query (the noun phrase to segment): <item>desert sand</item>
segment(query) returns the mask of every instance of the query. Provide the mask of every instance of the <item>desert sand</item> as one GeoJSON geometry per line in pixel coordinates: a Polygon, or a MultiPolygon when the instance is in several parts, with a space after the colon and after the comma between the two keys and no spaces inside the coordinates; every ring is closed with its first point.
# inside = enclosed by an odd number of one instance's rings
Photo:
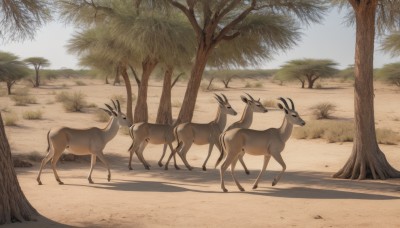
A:
{"type": "MultiPolygon", "coordinates": [[[[228,171],[225,178],[229,193],[222,193],[220,186],[219,169],[213,168],[219,154],[215,147],[205,172],[201,170],[201,165],[206,156],[208,146],[192,146],[187,159],[196,168],[189,172],[178,158],[179,170],[175,170],[171,164],[168,172],[156,165],[161,155],[162,145],[148,145],[143,155],[153,166],[147,171],[135,156],[132,171],[128,170],[128,150],[131,140],[129,136],[120,133],[107,145],[104,152],[111,165],[112,179],[108,183],[106,170],[100,160],[96,165],[92,178],[95,184],[88,184],[87,177],[90,164],[86,162],[58,162],[58,172],[65,185],[58,185],[48,164],[41,177],[43,185],[39,186],[35,180],[40,163],[36,162],[31,168],[17,168],[19,182],[27,198],[42,216],[35,222],[6,225],[5,227],[194,227],[376,227],[400,227],[400,180],[371,181],[343,180],[331,178],[332,174],[343,166],[352,149],[352,143],[328,143],[322,140],[299,140],[291,138],[282,154],[287,166],[284,176],[276,186],[271,186],[273,178],[281,168],[275,160],[271,160],[257,190],[250,189],[262,165],[262,157],[245,155],[244,159],[251,172],[247,176],[239,164],[235,170],[246,192],[239,192],[228,171]]],[[[106,124],[98,122],[90,111],[83,113],[69,113],[64,111],[61,103],[54,102],[54,94],[63,91],[81,91],[87,95],[87,101],[101,107],[115,94],[125,95],[124,86],[105,85],[99,80],[83,80],[88,86],[77,86],[72,79],[51,81],[37,89],[30,89],[30,93],[37,98],[38,104],[26,106],[15,106],[7,96],[0,97],[1,108],[8,107],[20,116],[18,126],[5,128],[14,154],[27,154],[37,151],[44,156],[47,145],[46,134],[51,127],[66,126],[83,128],[94,126],[101,127],[106,124]],[[44,111],[43,120],[25,120],[21,118],[23,110],[38,110],[44,111]]],[[[327,101],[335,103],[339,109],[333,114],[338,118],[353,119],[353,89],[351,84],[325,82],[327,89],[300,89],[297,84],[281,86],[264,79],[262,88],[243,88],[245,82],[235,79],[230,88],[209,92],[200,91],[193,121],[203,123],[211,121],[215,117],[217,105],[213,98],[213,92],[223,92],[229,99],[232,106],[240,114],[228,117],[228,124],[238,120],[245,105],[239,98],[245,91],[262,100],[274,99],[280,96],[292,98],[300,115],[307,121],[313,119],[310,107],[318,102],[327,101]]],[[[400,94],[398,89],[377,83],[375,93],[376,126],[380,128],[388,128],[398,132],[400,128],[399,98],[400,94]]],[[[280,126],[284,114],[278,110],[271,110],[267,114],[255,113],[252,129],[263,129],[280,126]]],[[[161,82],[153,80],[150,84],[148,101],[150,121],[154,121],[161,91],[161,82]]],[[[390,163],[400,170],[400,145],[380,145],[390,163]]],[[[185,82],[180,82],[173,89],[172,102],[181,103],[185,89],[185,82]]],[[[179,108],[173,106],[173,117],[177,116],[179,108]]]]}

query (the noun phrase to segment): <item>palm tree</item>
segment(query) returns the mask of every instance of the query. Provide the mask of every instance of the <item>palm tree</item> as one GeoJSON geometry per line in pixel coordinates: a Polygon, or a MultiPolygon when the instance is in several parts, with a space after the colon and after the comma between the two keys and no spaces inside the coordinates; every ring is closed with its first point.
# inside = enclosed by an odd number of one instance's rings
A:
{"type": "Polygon", "coordinates": [[[14,84],[19,80],[27,76],[29,72],[29,70],[24,63],[24,62],[17,60],[20,58],[19,57],[11,53],[5,52],[0,52],[0,82],[6,82],[8,94],[9,96],[11,93],[11,89],[14,84]]]}
{"type": "Polygon", "coordinates": [[[400,177],[400,172],[393,168],[388,162],[384,154],[379,147],[376,138],[374,110],[373,64],[374,44],[376,33],[381,34],[385,31],[394,29],[399,27],[400,23],[400,1],[378,0],[361,1],[357,0],[332,0],[341,7],[349,8],[351,22],[356,25],[356,38],[355,61],[354,67],[355,71],[354,97],[355,101],[355,133],[352,153],[343,167],[333,176],[338,178],[365,179],[365,178],[384,179],[396,177],[400,177]]]}
{"type": "Polygon", "coordinates": [[[35,71],[35,82],[33,83],[34,87],[39,87],[40,85],[40,81],[39,70],[44,67],[46,67],[50,65],[50,62],[46,59],[42,57],[32,57],[24,59],[25,62],[32,65],[34,67],[35,71]]]}
{"type": "MultiPolygon", "coordinates": [[[[0,225],[17,221],[19,222],[32,220],[34,216],[38,215],[37,211],[32,206],[23,194],[14,170],[11,155],[11,150],[4,129],[1,113],[0,111],[0,180],[0,193],[1,197],[0,204],[0,225]]],[[[35,30],[49,18],[49,12],[47,1],[26,0],[22,1],[12,0],[0,0],[0,40],[13,40],[17,39],[21,40],[33,37],[35,30]]]]}
{"type": "MultiPolygon", "coordinates": [[[[250,31],[258,25],[262,26],[265,21],[276,19],[276,16],[282,16],[288,19],[286,25],[290,26],[296,16],[304,23],[318,22],[321,18],[325,9],[325,5],[324,1],[309,0],[295,0],[291,1],[277,0],[258,1],[256,0],[247,1],[233,0],[218,0],[214,1],[202,0],[187,1],[185,2],[173,0],[167,0],[171,5],[180,10],[191,24],[196,36],[197,47],[195,56],[182,107],[177,121],[184,122],[191,121],[202,76],[208,60],[215,48],[224,43],[234,41],[238,36],[243,35],[250,31]],[[244,23],[249,16],[254,16],[253,20],[249,20],[249,23],[244,23]]],[[[278,27],[274,26],[269,29],[264,29],[262,33],[253,33],[254,39],[263,40],[271,51],[289,48],[294,43],[286,40],[277,41],[274,37],[274,33],[278,27]]]]}
{"type": "Polygon", "coordinates": [[[339,71],[334,67],[338,64],[333,61],[328,59],[299,59],[297,60],[293,60],[289,61],[284,65],[280,69],[277,74],[277,79],[284,81],[298,80],[302,83],[302,88],[305,88],[305,82],[308,81],[308,88],[312,89],[316,79],[330,77],[336,74],[339,71]]]}

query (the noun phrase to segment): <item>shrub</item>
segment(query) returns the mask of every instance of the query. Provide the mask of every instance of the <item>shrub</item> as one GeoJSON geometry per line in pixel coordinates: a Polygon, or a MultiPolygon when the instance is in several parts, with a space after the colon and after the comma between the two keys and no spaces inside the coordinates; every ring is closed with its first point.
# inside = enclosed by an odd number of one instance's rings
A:
{"type": "Polygon", "coordinates": [[[122,106],[123,105],[126,103],[126,99],[124,95],[119,94],[115,94],[113,95],[112,95],[110,99],[114,100],[114,101],[118,100],[122,106]]]}
{"type": "Polygon", "coordinates": [[[86,86],[87,84],[85,82],[78,80],[74,82],[76,83],[75,84],[78,86],[86,86]]]}
{"type": "Polygon", "coordinates": [[[317,89],[322,89],[323,88],[322,84],[318,83],[315,85],[316,90],[317,89]]]}
{"type": "Polygon", "coordinates": [[[172,107],[179,108],[182,106],[182,102],[178,101],[179,100],[174,100],[171,105],[172,107]]]}
{"type": "Polygon", "coordinates": [[[317,119],[327,119],[331,118],[331,114],[336,110],[336,105],[332,104],[334,103],[326,102],[321,102],[323,103],[319,103],[311,107],[312,111],[313,109],[313,114],[316,118],[317,119]]]}
{"type": "Polygon", "coordinates": [[[17,123],[19,119],[17,115],[15,114],[7,114],[9,115],[4,115],[3,119],[5,127],[6,126],[17,126],[17,123]]]}
{"type": "Polygon", "coordinates": [[[41,153],[37,151],[32,151],[34,152],[31,152],[26,155],[27,159],[34,162],[38,162],[42,161],[43,157],[44,159],[44,154],[41,154],[41,153]]]}
{"type": "Polygon", "coordinates": [[[78,92],[74,92],[73,94],[63,91],[56,95],[56,101],[63,103],[63,105],[66,111],[73,112],[78,112],[82,111],[83,108],[88,107],[87,103],[85,99],[86,95],[79,91],[78,92]]]}
{"type": "Polygon", "coordinates": [[[129,127],[124,126],[123,125],[120,129],[121,134],[126,135],[130,135],[129,131],[129,127]]]}
{"type": "Polygon", "coordinates": [[[70,97],[70,93],[69,93],[65,91],[61,91],[61,92],[56,94],[55,99],[58,102],[63,102],[67,101],[70,97]]]}
{"type": "Polygon", "coordinates": [[[268,100],[264,100],[263,102],[263,106],[266,107],[277,107],[277,103],[276,100],[270,99],[268,100]]]}
{"type": "Polygon", "coordinates": [[[95,119],[100,122],[108,122],[110,118],[110,117],[105,111],[98,109],[95,113],[95,119]]]}
{"type": "Polygon", "coordinates": [[[42,114],[43,114],[41,110],[36,110],[38,111],[27,111],[23,112],[23,119],[32,120],[37,120],[42,119],[42,114]]]}
{"type": "MultiPolygon", "coordinates": [[[[297,128],[294,129],[293,136],[298,139],[315,139],[319,138],[324,139],[329,143],[340,142],[352,142],[354,135],[354,123],[351,121],[345,121],[323,120],[318,120],[314,121],[309,121],[306,126],[297,128]]],[[[387,129],[377,129],[377,139],[378,143],[383,144],[393,145],[397,144],[400,140],[399,134],[391,130],[387,129]]]]}
{"type": "Polygon", "coordinates": [[[253,87],[258,88],[262,88],[263,86],[262,82],[257,82],[253,84],[253,87]]]}
{"type": "Polygon", "coordinates": [[[30,95],[13,95],[12,97],[11,95],[11,100],[12,100],[16,103],[13,103],[17,106],[27,106],[29,104],[36,104],[37,102],[36,98],[30,95]]]}

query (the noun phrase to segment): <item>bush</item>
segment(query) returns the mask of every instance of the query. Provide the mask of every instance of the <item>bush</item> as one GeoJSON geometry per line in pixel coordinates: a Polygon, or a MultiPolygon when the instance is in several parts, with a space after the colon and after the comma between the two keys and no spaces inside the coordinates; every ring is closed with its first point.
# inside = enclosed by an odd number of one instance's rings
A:
{"type": "Polygon", "coordinates": [[[121,126],[120,130],[121,134],[126,135],[130,135],[129,131],[129,127],[125,126],[121,126]]]}
{"type": "Polygon", "coordinates": [[[37,120],[42,119],[42,114],[43,114],[41,110],[36,110],[38,111],[27,111],[23,112],[23,119],[32,120],[37,120]]]}
{"type": "Polygon", "coordinates": [[[178,101],[179,100],[174,100],[171,105],[172,107],[179,108],[182,106],[182,102],[178,101]]]}
{"type": "MultiPolygon", "coordinates": [[[[319,120],[315,121],[309,121],[306,126],[299,128],[294,128],[293,136],[298,139],[315,139],[319,138],[324,139],[329,143],[340,142],[352,142],[354,135],[354,123],[351,121],[345,121],[323,120],[319,120]]],[[[378,143],[382,144],[393,145],[397,144],[400,140],[399,134],[391,130],[387,129],[377,129],[377,139],[378,143]]]]}
{"type": "Polygon", "coordinates": [[[264,100],[263,102],[263,106],[266,107],[277,107],[277,101],[272,99],[268,99],[270,100],[264,100]]]}
{"type": "Polygon", "coordinates": [[[36,98],[30,95],[13,95],[12,97],[11,95],[11,100],[12,100],[16,103],[13,103],[17,106],[27,106],[29,104],[36,104],[37,102],[36,98]]]}
{"type": "Polygon", "coordinates": [[[334,103],[327,102],[323,102],[321,103],[320,103],[311,107],[312,111],[313,109],[313,114],[316,118],[317,119],[330,119],[331,117],[332,111],[333,113],[336,109],[336,105],[332,104],[334,103]]]}
{"type": "Polygon", "coordinates": [[[73,112],[78,112],[82,111],[83,108],[88,107],[87,103],[85,99],[86,95],[79,91],[78,92],[74,92],[73,94],[63,91],[56,95],[56,101],[63,103],[63,105],[66,111],[73,112]]]}
{"type": "Polygon", "coordinates": [[[7,114],[9,115],[4,115],[3,119],[5,127],[6,126],[17,126],[17,123],[19,119],[17,115],[15,114],[7,114]]]}
{"type": "Polygon", "coordinates": [[[98,109],[95,113],[95,117],[96,121],[103,122],[108,122],[110,118],[110,117],[105,111],[98,109]]]}
{"type": "Polygon", "coordinates": [[[87,84],[85,82],[78,80],[74,82],[76,83],[75,84],[78,86],[86,86],[87,84]]]}
{"type": "Polygon", "coordinates": [[[262,82],[257,82],[253,83],[247,82],[246,81],[245,88],[262,88],[263,86],[262,82]]]}
{"type": "Polygon", "coordinates": [[[315,85],[316,90],[317,89],[322,89],[323,88],[322,84],[318,83],[315,85]]]}

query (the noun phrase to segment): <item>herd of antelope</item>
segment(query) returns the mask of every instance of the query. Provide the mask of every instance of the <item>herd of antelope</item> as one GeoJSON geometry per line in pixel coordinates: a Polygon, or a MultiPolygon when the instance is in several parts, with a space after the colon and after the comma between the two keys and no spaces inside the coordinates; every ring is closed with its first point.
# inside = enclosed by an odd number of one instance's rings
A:
{"type": "Polygon", "coordinates": [[[129,127],[129,133],[132,139],[132,144],[129,149],[130,154],[128,168],[132,171],[132,157],[134,152],[146,169],[150,169],[149,163],[144,159],[143,152],[148,143],[155,144],[164,144],[163,153],[158,163],[160,167],[164,166],[162,162],[168,146],[171,152],[165,165],[167,171],[170,160],[174,157],[174,165],[177,170],[176,155],[177,153],[187,168],[192,171],[192,166],[187,162],[186,156],[193,143],[197,145],[209,145],[208,154],[202,166],[204,172],[214,146],[218,148],[220,154],[215,167],[225,158],[220,168],[221,188],[224,192],[228,192],[224,184],[224,173],[230,165],[233,179],[240,191],[244,191],[235,176],[234,172],[237,161],[239,160],[247,175],[249,172],[243,160],[244,153],[252,155],[264,155],[263,166],[252,188],[257,189],[259,180],[265,171],[271,156],[282,166],[282,171],[273,179],[272,186],[276,185],[285,171],[286,167],[281,155],[287,141],[291,136],[293,125],[305,126],[304,122],[296,111],[293,101],[289,98],[285,99],[280,96],[278,106],[285,114],[280,128],[270,128],[263,131],[248,129],[252,124],[254,112],[266,113],[268,110],[261,104],[260,99],[256,100],[251,95],[246,93],[247,97],[242,95],[241,99],[246,105],[240,120],[232,124],[226,128],[227,115],[237,115],[224,94],[219,95],[215,94],[215,99],[219,103],[216,118],[212,122],[202,124],[189,122],[174,126],[163,124],[155,124],[143,122],[132,124],[121,110],[119,101],[112,101],[114,108],[106,104],[107,109],[101,109],[111,116],[106,127],[102,129],[96,127],[84,129],[77,129],[65,127],[50,130],[47,134],[48,147],[46,155],[42,161],[37,178],[38,185],[42,184],[40,178],[42,170],[51,159],[51,165],[56,179],[59,184],[63,184],[56,171],[56,164],[66,148],[70,153],[78,155],[91,155],[91,165],[88,177],[89,183],[93,183],[91,176],[97,157],[103,162],[108,171],[108,181],[112,180],[109,165],[103,153],[106,144],[116,136],[120,127],[125,126],[129,127]],[[173,143],[176,139],[178,143],[174,150],[173,143]],[[287,101],[290,102],[291,108],[287,101]]]}

